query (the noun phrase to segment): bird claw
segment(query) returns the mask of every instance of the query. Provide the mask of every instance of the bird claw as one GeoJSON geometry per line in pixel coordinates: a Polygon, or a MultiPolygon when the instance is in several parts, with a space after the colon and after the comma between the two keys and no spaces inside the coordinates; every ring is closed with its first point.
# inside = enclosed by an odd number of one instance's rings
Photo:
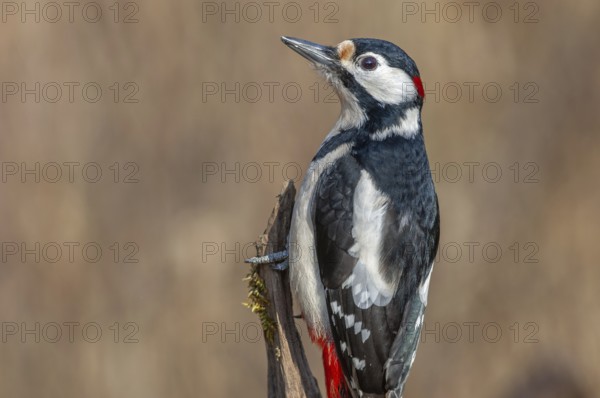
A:
{"type": "Polygon", "coordinates": [[[289,266],[289,262],[286,258],[285,260],[279,263],[272,265],[272,269],[279,271],[283,271],[287,269],[289,266]]]}
{"type": "Polygon", "coordinates": [[[245,260],[245,262],[255,265],[264,264],[273,264],[271,269],[282,271],[289,267],[288,256],[287,250],[279,252],[271,253],[267,255],[258,257],[253,257],[245,260]]]}

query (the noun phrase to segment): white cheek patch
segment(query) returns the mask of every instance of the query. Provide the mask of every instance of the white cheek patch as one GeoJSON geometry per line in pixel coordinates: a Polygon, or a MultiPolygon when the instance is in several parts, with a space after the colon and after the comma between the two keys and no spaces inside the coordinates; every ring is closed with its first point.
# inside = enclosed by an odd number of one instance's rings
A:
{"type": "Polygon", "coordinates": [[[418,95],[417,89],[411,77],[405,72],[398,68],[390,67],[382,56],[372,53],[367,53],[363,56],[371,56],[376,58],[379,65],[375,70],[369,71],[364,70],[350,60],[342,60],[342,66],[351,73],[359,84],[377,101],[384,104],[398,104],[408,102],[414,100],[418,95]]]}

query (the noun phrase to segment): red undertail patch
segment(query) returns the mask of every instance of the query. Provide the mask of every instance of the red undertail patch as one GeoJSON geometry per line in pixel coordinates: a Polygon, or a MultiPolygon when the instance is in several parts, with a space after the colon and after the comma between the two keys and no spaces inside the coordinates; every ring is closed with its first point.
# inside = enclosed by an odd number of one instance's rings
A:
{"type": "Polygon", "coordinates": [[[322,348],[323,362],[325,374],[325,379],[327,394],[328,398],[343,398],[348,396],[343,373],[336,351],[334,343],[323,337],[318,337],[312,334],[309,329],[309,334],[313,342],[317,344],[322,348]]]}
{"type": "Polygon", "coordinates": [[[325,377],[327,385],[327,393],[329,398],[342,398],[342,391],[345,390],[344,379],[343,373],[336,353],[334,343],[328,343],[323,348],[323,360],[325,372],[325,377]]]}

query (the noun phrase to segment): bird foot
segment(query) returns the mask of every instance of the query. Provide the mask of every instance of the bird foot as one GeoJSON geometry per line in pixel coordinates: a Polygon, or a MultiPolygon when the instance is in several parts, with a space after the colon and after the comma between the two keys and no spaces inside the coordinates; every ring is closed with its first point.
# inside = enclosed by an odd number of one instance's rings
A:
{"type": "Polygon", "coordinates": [[[287,250],[279,252],[271,253],[267,255],[258,257],[253,257],[245,260],[245,262],[255,265],[264,264],[273,264],[272,268],[276,270],[283,271],[289,267],[288,254],[287,250]]]}

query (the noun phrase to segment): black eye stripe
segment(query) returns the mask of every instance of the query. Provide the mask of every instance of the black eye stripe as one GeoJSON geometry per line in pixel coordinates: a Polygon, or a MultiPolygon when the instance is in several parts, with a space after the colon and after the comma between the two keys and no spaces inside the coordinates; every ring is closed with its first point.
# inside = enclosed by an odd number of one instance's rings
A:
{"type": "Polygon", "coordinates": [[[359,63],[361,68],[365,70],[373,70],[377,68],[379,64],[376,58],[372,56],[369,56],[362,58],[359,63]]]}

